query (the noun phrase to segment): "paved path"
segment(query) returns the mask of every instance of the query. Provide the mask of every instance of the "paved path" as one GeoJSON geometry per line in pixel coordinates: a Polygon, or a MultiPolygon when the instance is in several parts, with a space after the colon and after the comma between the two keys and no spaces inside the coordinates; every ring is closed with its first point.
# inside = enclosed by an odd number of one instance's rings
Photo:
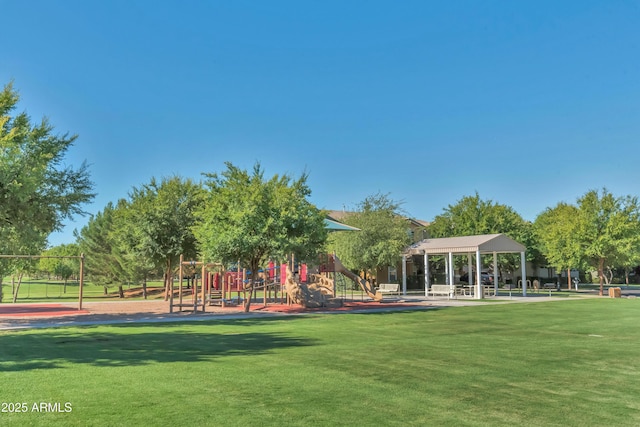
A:
{"type": "MultiPolygon", "coordinates": [[[[386,307],[382,304],[377,305],[352,307],[347,311],[343,310],[339,311],[335,310],[300,312],[276,312],[256,310],[246,313],[237,310],[222,309],[218,307],[210,307],[206,313],[168,313],[168,303],[163,301],[90,302],[83,304],[83,309],[88,310],[83,314],[59,315],[55,313],[47,316],[40,314],[36,316],[27,316],[3,315],[0,309],[0,331],[41,328],[140,323],[183,322],[258,318],[284,316],[295,316],[320,313],[327,314],[338,314],[362,312],[382,312],[406,310],[423,310],[444,307],[468,306],[492,304],[525,303],[572,300],[593,297],[593,294],[579,294],[569,297],[548,296],[545,292],[525,297],[518,295],[491,297],[480,301],[469,298],[448,299],[444,298],[427,298],[417,295],[384,298],[389,302],[396,302],[386,307]],[[404,303],[403,307],[396,303],[404,303]]],[[[77,304],[60,304],[69,308],[77,308],[77,304]]]]}

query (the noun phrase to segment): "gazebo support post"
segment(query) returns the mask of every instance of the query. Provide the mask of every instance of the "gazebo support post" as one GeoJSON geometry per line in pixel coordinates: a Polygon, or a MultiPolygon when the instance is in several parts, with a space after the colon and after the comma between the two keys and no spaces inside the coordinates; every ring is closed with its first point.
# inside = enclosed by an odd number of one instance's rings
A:
{"type": "Polygon", "coordinates": [[[443,284],[448,285],[449,283],[449,270],[448,257],[446,256],[444,256],[445,272],[444,281],[446,282],[443,284]]]}
{"type": "Polygon", "coordinates": [[[468,259],[468,265],[467,276],[469,281],[468,285],[473,287],[474,281],[473,269],[472,258],[472,253],[468,253],[467,255],[468,259]]]}
{"type": "Polygon", "coordinates": [[[498,293],[498,269],[497,256],[497,252],[493,251],[493,267],[494,283],[494,287],[495,295],[499,294],[498,293]]]}
{"type": "Polygon", "coordinates": [[[527,296],[526,274],[526,262],[525,253],[523,250],[521,253],[521,262],[522,282],[523,296],[527,296]]]}
{"type": "Polygon", "coordinates": [[[475,298],[478,299],[482,299],[484,295],[482,282],[481,279],[481,261],[480,250],[476,250],[476,282],[475,286],[476,286],[475,298]]]}
{"type": "Polygon", "coordinates": [[[424,280],[425,288],[425,296],[428,297],[428,290],[430,283],[430,279],[429,264],[428,255],[425,251],[424,256],[424,272],[425,276],[424,280]]]}
{"type": "Polygon", "coordinates": [[[402,278],[403,276],[402,283],[402,291],[403,295],[406,295],[407,291],[407,269],[406,262],[407,264],[406,256],[402,256],[402,278]]]}
{"type": "Polygon", "coordinates": [[[449,280],[449,294],[452,299],[455,295],[454,273],[453,254],[454,253],[450,252],[449,251],[448,256],[448,270],[447,272],[449,280]]]}

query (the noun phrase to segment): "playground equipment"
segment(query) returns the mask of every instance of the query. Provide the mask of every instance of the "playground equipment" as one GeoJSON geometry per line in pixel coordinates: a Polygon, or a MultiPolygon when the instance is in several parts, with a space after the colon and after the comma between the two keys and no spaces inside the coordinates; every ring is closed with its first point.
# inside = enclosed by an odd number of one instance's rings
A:
{"type": "MultiPolygon", "coordinates": [[[[280,265],[270,262],[268,268],[254,273],[238,267],[233,271],[226,271],[222,265],[217,263],[206,263],[199,261],[184,261],[183,256],[180,257],[179,270],[179,286],[177,290],[177,303],[173,280],[170,285],[170,314],[176,309],[190,311],[206,311],[206,305],[219,305],[223,307],[230,305],[238,305],[242,302],[246,302],[247,293],[252,285],[254,291],[261,291],[264,307],[269,303],[285,303],[301,305],[306,308],[330,308],[342,306],[344,297],[336,298],[336,280],[348,279],[356,283],[366,295],[376,301],[383,300],[383,294],[377,291],[370,282],[349,271],[335,255],[329,255],[321,262],[317,273],[310,274],[306,264],[285,263],[280,265]],[[184,284],[186,279],[188,284],[186,290],[184,284]],[[296,265],[296,271],[291,267],[296,265]],[[198,276],[197,269],[201,271],[198,276]]],[[[259,301],[260,296],[252,296],[252,302],[259,301]]]]}
{"type": "Polygon", "coordinates": [[[369,297],[376,301],[383,301],[383,294],[373,287],[373,285],[367,280],[362,278],[345,267],[334,253],[325,257],[324,261],[320,263],[319,274],[309,274],[306,283],[302,283],[293,276],[290,270],[287,271],[285,290],[293,303],[299,304],[309,308],[316,307],[333,307],[342,305],[342,299],[336,298],[336,283],[344,277],[356,283],[364,292],[369,297]],[[333,279],[329,276],[333,273],[333,279]]]}
{"type": "Polygon", "coordinates": [[[308,276],[309,283],[301,283],[295,276],[288,265],[286,265],[286,279],[284,288],[292,302],[303,306],[306,308],[318,308],[322,307],[333,308],[342,306],[342,300],[335,297],[335,290],[334,281],[328,277],[320,274],[313,274],[308,276]]]}
{"type": "MultiPolygon", "coordinates": [[[[169,309],[172,314],[176,308],[180,311],[206,311],[206,306],[219,305],[223,307],[239,304],[246,300],[250,284],[250,273],[245,269],[240,269],[239,262],[235,271],[227,271],[221,263],[207,263],[200,261],[185,261],[182,254],[179,263],[178,282],[178,289],[175,289],[173,279],[170,284],[169,299],[170,305],[169,309]]],[[[263,304],[277,301],[279,292],[282,300],[285,294],[280,290],[286,278],[283,274],[281,278],[276,272],[280,267],[271,262],[268,269],[257,272],[253,290],[263,290],[263,304]]]]}
{"type": "Polygon", "coordinates": [[[200,308],[204,313],[207,301],[207,292],[212,286],[212,277],[210,269],[221,268],[221,264],[213,263],[206,263],[198,261],[184,261],[183,256],[181,254],[179,265],[179,277],[178,302],[174,302],[175,292],[173,279],[171,280],[170,289],[170,313],[173,313],[174,308],[178,308],[181,312],[185,307],[191,310],[195,313],[200,308]],[[185,267],[191,267],[192,278],[186,279],[192,282],[188,286],[191,296],[191,302],[185,302],[186,291],[183,284],[185,279],[185,267]],[[196,266],[201,268],[200,277],[197,277],[196,270],[196,266]]]}
{"type": "Polygon", "coordinates": [[[340,273],[358,284],[361,288],[368,296],[376,301],[382,301],[383,295],[379,292],[372,286],[370,282],[353,273],[344,266],[336,255],[333,255],[333,258],[335,271],[340,273]]]}

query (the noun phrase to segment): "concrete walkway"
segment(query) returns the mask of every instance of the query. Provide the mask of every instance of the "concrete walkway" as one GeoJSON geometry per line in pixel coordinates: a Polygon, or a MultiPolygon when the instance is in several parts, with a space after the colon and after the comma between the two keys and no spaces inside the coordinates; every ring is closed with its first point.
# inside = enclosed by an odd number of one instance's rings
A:
{"type": "Polygon", "coordinates": [[[118,324],[207,321],[214,320],[223,321],[227,320],[268,318],[290,316],[302,316],[310,314],[336,314],[384,312],[414,310],[425,310],[444,307],[475,306],[490,304],[527,303],[558,301],[571,301],[598,296],[590,293],[579,293],[569,296],[550,296],[546,293],[539,293],[526,296],[516,295],[501,295],[480,300],[476,300],[469,297],[459,297],[451,300],[445,297],[426,297],[422,295],[409,295],[393,297],[385,297],[385,301],[408,304],[399,308],[398,304],[388,306],[357,307],[346,311],[338,311],[334,310],[288,313],[254,310],[248,313],[223,311],[218,308],[202,313],[177,313],[169,314],[168,309],[164,312],[165,303],[158,301],[154,307],[154,312],[145,312],[145,307],[151,308],[151,302],[143,301],[86,303],[87,307],[96,309],[94,313],[67,316],[35,317],[0,317],[0,331],[64,327],[87,326],[118,324]],[[136,307],[135,312],[128,312],[121,310],[106,313],[101,311],[96,307],[126,307],[127,305],[136,307]],[[158,303],[163,307],[162,311],[158,310],[158,303]]]}

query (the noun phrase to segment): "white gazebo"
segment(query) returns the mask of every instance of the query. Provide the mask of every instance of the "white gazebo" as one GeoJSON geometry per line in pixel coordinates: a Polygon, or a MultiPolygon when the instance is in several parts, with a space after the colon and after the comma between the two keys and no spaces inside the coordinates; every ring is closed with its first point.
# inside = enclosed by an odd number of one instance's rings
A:
{"type": "Polygon", "coordinates": [[[406,294],[407,287],[406,266],[408,256],[423,255],[424,259],[425,297],[430,286],[429,279],[429,255],[445,255],[445,261],[447,278],[453,294],[454,288],[454,270],[453,255],[468,254],[468,261],[469,281],[470,285],[475,284],[475,298],[481,299],[484,293],[482,288],[481,275],[481,254],[493,254],[493,264],[494,284],[497,292],[498,280],[497,253],[520,253],[523,283],[522,290],[523,296],[526,296],[526,266],[525,255],[526,247],[503,234],[481,235],[443,238],[425,239],[410,246],[404,251],[402,261],[402,270],[403,274],[402,285],[403,294],[406,294]],[[473,269],[472,258],[475,254],[475,278],[470,274],[473,269]]]}

